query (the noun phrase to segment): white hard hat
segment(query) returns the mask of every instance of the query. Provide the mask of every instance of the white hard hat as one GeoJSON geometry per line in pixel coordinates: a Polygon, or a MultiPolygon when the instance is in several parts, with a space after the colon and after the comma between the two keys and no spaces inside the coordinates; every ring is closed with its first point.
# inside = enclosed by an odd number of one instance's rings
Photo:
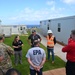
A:
{"type": "Polygon", "coordinates": [[[47,34],[48,33],[52,33],[52,30],[48,30],[47,34]]]}

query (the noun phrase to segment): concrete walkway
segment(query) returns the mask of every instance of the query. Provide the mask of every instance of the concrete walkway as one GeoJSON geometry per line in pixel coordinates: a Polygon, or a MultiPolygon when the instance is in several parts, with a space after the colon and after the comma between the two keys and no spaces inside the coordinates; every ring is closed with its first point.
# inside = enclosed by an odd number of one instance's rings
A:
{"type": "Polygon", "coordinates": [[[58,69],[50,70],[42,73],[44,74],[42,75],[66,75],[65,70],[65,68],[60,68],[58,69]]]}

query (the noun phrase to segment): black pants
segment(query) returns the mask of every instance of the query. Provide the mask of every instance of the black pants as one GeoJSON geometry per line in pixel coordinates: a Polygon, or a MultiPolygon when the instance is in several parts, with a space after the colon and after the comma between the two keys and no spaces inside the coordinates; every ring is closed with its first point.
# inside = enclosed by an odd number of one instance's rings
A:
{"type": "Polygon", "coordinates": [[[66,66],[66,75],[75,75],[75,62],[67,61],[66,66]]]}
{"type": "Polygon", "coordinates": [[[42,75],[42,67],[39,72],[35,70],[30,69],[30,75],[36,75],[37,72],[37,75],[42,75]]]}

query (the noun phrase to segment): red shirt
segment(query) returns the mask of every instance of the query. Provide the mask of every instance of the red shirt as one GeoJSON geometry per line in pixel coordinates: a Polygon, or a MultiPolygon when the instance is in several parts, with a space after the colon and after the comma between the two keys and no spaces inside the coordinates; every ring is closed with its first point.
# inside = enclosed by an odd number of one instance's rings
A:
{"type": "Polygon", "coordinates": [[[62,52],[67,52],[66,59],[72,62],[75,62],[75,41],[73,39],[72,42],[71,42],[66,46],[62,48],[62,52]]]}

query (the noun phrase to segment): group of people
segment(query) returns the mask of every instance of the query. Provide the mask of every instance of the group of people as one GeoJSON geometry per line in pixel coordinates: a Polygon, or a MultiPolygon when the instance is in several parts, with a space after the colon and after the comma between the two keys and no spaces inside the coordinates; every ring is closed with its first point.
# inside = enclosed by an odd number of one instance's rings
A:
{"type": "MultiPolygon", "coordinates": [[[[52,30],[48,30],[47,34],[48,34],[46,38],[47,38],[47,53],[48,55],[47,60],[46,59],[46,54],[44,49],[42,48],[40,48],[40,43],[42,39],[37,33],[36,35],[36,30],[32,30],[32,34],[30,36],[29,34],[28,41],[31,46],[31,47],[28,51],[26,55],[27,60],[30,65],[30,75],[36,75],[37,72],[37,75],[43,75],[42,73],[44,62],[45,64],[45,61],[48,61],[50,60],[50,51],[52,54],[52,64],[54,64],[54,59],[55,61],[54,56],[54,46],[56,43],[56,39],[54,35],[53,34],[52,30]]],[[[22,48],[23,44],[22,39],[21,41],[19,35],[15,36],[14,40],[12,44],[12,46],[14,49],[14,50],[9,46],[3,43],[4,39],[4,36],[0,35],[0,74],[1,75],[1,73],[3,73],[2,75],[4,74],[5,75],[5,74],[8,75],[21,75],[16,69],[12,68],[12,63],[10,59],[10,56],[11,54],[15,56],[14,62],[16,66],[17,64],[18,66],[18,63],[22,64],[22,48]]],[[[62,48],[62,52],[67,52],[67,57],[66,55],[67,60],[66,67],[66,75],[75,75],[75,70],[74,72],[75,68],[75,30],[72,30],[71,32],[71,36],[68,41],[68,44],[64,47],[62,48]]]]}
{"type": "MultiPolygon", "coordinates": [[[[31,40],[31,46],[32,48],[28,50],[28,52],[26,56],[28,59],[28,61],[30,65],[30,74],[32,75],[36,75],[36,72],[38,75],[42,75],[42,72],[43,66],[46,60],[46,55],[43,49],[39,47],[39,42],[35,43],[36,42],[32,42],[33,40],[36,41],[35,40],[33,36],[36,36],[34,34],[36,33],[33,33],[33,35],[32,33],[28,39],[32,39],[31,40]]],[[[66,56],[67,61],[66,64],[66,75],[75,75],[75,30],[72,30],[71,33],[70,38],[68,40],[68,44],[62,48],[62,52],[66,52],[67,53],[66,56]]],[[[52,54],[52,63],[54,63],[54,45],[56,44],[56,40],[55,36],[54,36],[52,31],[50,30],[48,30],[47,34],[48,34],[46,38],[47,38],[47,48],[48,60],[47,61],[51,60],[50,59],[50,51],[52,54]]],[[[40,37],[38,37],[40,40],[41,41],[40,37]]]]}

